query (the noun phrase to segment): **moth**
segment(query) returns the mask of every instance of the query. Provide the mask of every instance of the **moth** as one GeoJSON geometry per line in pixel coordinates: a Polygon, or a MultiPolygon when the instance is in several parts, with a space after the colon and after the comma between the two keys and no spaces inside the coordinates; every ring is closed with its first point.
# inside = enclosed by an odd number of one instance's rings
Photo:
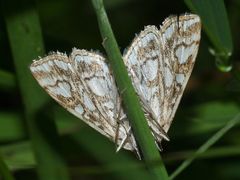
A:
{"type": "MultiPolygon", "coordinates": [[[[187,14],[179,16],[171,16],[165,19],[159,29],[155,26],[146,26],[135,38],[128,49],[123,55],[123,59],[136,92],[139,98],[149,126],[157,144],[161,142],[163,139],[168,140],[167,133],[171,124],[187,83],[192,71],[197,54],[200,40],[201,24],[199,16],[192,14],[187,14]]],[[[133,151],[139,152],[137,144],[129,122],[121,104],[121,99],[112,73],[105,57],[99,53],[74,48],[72,52],[69,56],[59,52],[54,52],[45,57],[33,61],[30,67],[31,72],[40,85],[45,89],[50,96],[71,113],[79,118],[96,130],[116,143],[117,147],[117,151],[122,148],[133,151]]]]}

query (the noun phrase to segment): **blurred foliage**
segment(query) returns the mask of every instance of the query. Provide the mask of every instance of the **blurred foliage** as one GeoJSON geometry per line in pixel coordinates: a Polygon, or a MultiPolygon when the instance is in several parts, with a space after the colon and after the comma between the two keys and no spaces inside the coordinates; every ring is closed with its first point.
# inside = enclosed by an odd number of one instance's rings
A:
{"type": "Polygon", "coordinates": [[[210,52],[215,56],[216,60],[216,64],[219,69],[224,72],[229,72],[232,68],[231,62],[230,62],[229,58],[232,54],[233,49],[232,38],[229,25],[225,8],[223,0],[210,0],[206,1],[192,0],[185,0],[186,3],[189,7],[193,11],[201,16],[203,27],[214,47],[214,50],[213,48],[209,48],[210,52]],[[218,20],[221,19],[221,21],[218,20]]]}
{"type": "MultiPolygon", "coordinates": [[[[217,12],[212,11],[211,16],[202,16],[203,30],[199,52],[193,73],[190,79],[169,133],[171,142],[163,142],[163,150],[162,155],[169,174],[175,170],[185,158],[189,157],[214,134],[239,113],[240,91],[239,65],[240,39],[239,29],[240,15],[240,0],[232,0],[226,1],[220,6],[216,3],[224,2],[220,0],[209,2],[208,6],[200,4],[201,8],[192,1],[192,7],[186,5],[184,1],[130,0],[120,0],[110,1],[106,0],[105,5],[115,36],[122,52],[129,45],[135,34],[141,31],[143,27],[150,24],[159,26],[166,17],[172,14],[181,14],[189,11],[188,6],[194,11],[203,13],[211,10],[212,6],[219,7],[217,12]],[[218,70],[215,57],[209,53],[209,48],[214,48],[217,53],[232,51],[232,56],[227,58],[232,64],[234,71],[224,73],[218,70]],[[210,28],[207,22],[210,18],[220,32],[212,34],[223,41],[213,41],[209,34],[210,28]],[[219,48],[225,46],[228,50],[219,48]],[[223,31],[230,28],[229,32],[223,31]],[[222,12],[221,7],[226,13],[222,12]],[[223,18],[226,14],[227,19],[223,18]]],[[[134,154],[123,150],[119,153],[114,153],[115,145],[71,115],[49,98],[49,103],[53,109],[54,114],[45,107],[44,114],[54,118],[57,125],[64,157],[68,163],[69,170],[73,179],[132,179],[136,178],[143,179],[149,178],[141,161],[137,161],[134,154]]],[[[24,97],[20,92],[19,83],[25,82],[25,77],[18,78],[13,59],[14,55],[10,45],[7,30],[2,11],[1,10],[0,23],[0,52],[1,56],[0,67],[0,155],[13,173],[16,179],[37,179],[36,169],[38,166],[33,155],[33,149],[29,142],[27,122],[24,115],[24,97]]],[[[46,52],[58,50],[64,52],[70,53],[73,47],[104,52],[96,18],[90,0],[37,0],[37,6],[46,52]]],[[[237,125],[227,133],[211,148],[204,153],[201,158],[197,159],[175,179],[217,179],[221,180],[230,179],[240,179],[240,173],[239,169],[240,163],[240,139],[240,127],[237,125]]],[[[33,91],[42,91],[39,86],[30,87],[26,81],[26,87],[33,91]]],[[[16,42],[19,46],[23,43],[32,44],[31,39],[27,39],[23,42],[16,42]]],[[[34,103],[38,104],[41,98],[33,97],[34,103]]],[[[50,127],[47,121],[43,121],[46,128],[50,127]]],[[[40,118],[44,119],[43,114],[39,114],[40,118]]],[[[40,54],[35,53],[37,58],[40,54]]]]}

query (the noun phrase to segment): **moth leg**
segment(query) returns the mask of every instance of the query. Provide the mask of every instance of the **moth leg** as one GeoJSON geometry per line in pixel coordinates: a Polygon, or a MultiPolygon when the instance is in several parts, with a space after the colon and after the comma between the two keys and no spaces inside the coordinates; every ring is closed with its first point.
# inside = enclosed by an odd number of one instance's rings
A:
{"type": "MultiPolygon", "coordinates": [[[[156,133],[154,133],[156,137],[157,135],[158,137],[163,139],[167,141],[169,141],[170,140],[168,135],[164,130],[157,122],[155,119],[150,119],[154,122],[152,123],[156,123],[155,124],[158,128],[158,132],[159,130],[160,134],[156,133]]],[[[153,132],[154,132],[154,129],[151,128],[153,132]]]]}
{"type": "Polygon", "coordinates": [[[149,125],[149,126],[151,129],[154,135],[154,137],[157,137],[165,139],[167,141],[169,141],[169,139],[168,135],[157,121],[158,118],[156,117],[151,109],[146,102],[142,100],[141,102],[142,102],[143,109],[145,113],[145,116],[147,116],[148,122],[152,124],[153,126],[153,127],[157,127],[158,130],[160,134],[156,133],[153,132],[155,132],[154,130],[150,124],[149,125]],[[146,113],[147,112],[149,113],[146,113]]]}
{"type": "MultiPolygon", "coordinates": [[[[131,130],[131,126],[130,125],[128,129],[126,129],[126,128],[123,124],[125,123],[121,123],[126,119],[126,115],[124,114],[120,119],[121,113],[120,109],[119,111],[118,109],[118,114],[116,120],[117,118],[117,125],[115,139],[115,144],[117,145],[116,152],[120,151],[120,150],[127,142],[128,141],[133,143],[134,142],[136,141],[132,140],[132,141],[128,138],[130,138],[132,134],[131,130]],[[119,133],[120,124],[124,129],[125,135],[124,137],[118,145],[119,133]]],[[[121,108],[121,104],[122,104],[120,101],[120,106],[121,108]]],[[[134,145],[134,147],[138,147],[135,145],[134,145]]],[[[136,149],[138,148],[134,148],[136,149]]]]}
{"type": "MultiPolygon", "coordinates": [[[[124,138],[123,138],[121,142],[118,146],[116,150],[116,152],[120,151],[120,149],[124,146],[127,141],[126,141],[129,137],[129,132],[131,131],[131,127],[130,126],[128,130],[126,130],[126,134],[124,138]]],[[[118,134],[117,132],[116,134],[118,134]]],[[[116,138],[115,140],[117,140],[116,138]]],[[[118,124],[119,124],[119,123],[118,122],[118,124]]]]}
{"type": "MultiPolygon", "coordinates": [[[[120,109],[118,112],[117,119],[117,125],[116,132],[115,141],[116,145],[118,145],[116,149],[116,152],[120,151],[120,150],[126,143],[128,139],[129,141],[129,136],[131,136],[131,125],[127,130],[124,126],[123,124],[122,126],[124,129],[126,133],[125,132],[125,137],[123,138],[119,144],[118,146],[119,130],[121,124],[124,120],[125,118],[126,120],[126,115],[123,115],[123,117],[119,118],[121,113],[120,109]]],[[[121,103],[120,104],[121,106],[121,103]]]]}
{"type": "MultiPolygon", "coordinates": [[[[116,151],[117,153],[120,149],[119,148],[120,145],[118,145],[119,132],[119,128],[120,126],[118,120],[117,122],[117,126],[115,135],[115,139],[114,139],[116,151]]],[[[121,143],[120,142],[120,144],[121,144],[121,143]]]]}
{"type": "Polygon", "coordinates": [[[126,89],[125,87],[124,89],[120,91],[120,98],[118,98],[118,103],[116,104],[119,104],[117,112],[117,126],[115,140],[117,146],[118,144],[116,151],[117,152],[123,147],[124,147],[127,142],[130,142],[132,145],[135,151],[134,151],[139,159],[141,159],[141,157],[137,144],[135,140],[135,138],[132,132],[132,129],[130,125],[126,127],[123,122],[128,122],[126,115],[121,111],[120,107],[122,107],[122,101],[121,94],[123,94],[126,89]],[[119,138],[119,129],[121,125],[123,129],[124,127],[124,138],[122,138],[120,143],[117,143],[119,138]]]}
{"type": "MultiPolygon", "coordinates": [[[[126,135],[118,146],[116,150],[117,153],[123,146],[124,146],[127,141],[127,139],[131,138],[131,127],[129,127],[129,129],[125,132],[127,132],[126,135]]],[[[141,154],[138,148],[135,148],[135,151],[134,151],[136,155],[139,159],[140,161],[142,158],[141,154]]],[[[134,147],[137,147],[137,145],[134,145],[134,147]]]]}
{"type": "Polygon", "coordinates": [[[124,126],[123,124],[122,126],[124,129],[126,133],[124,138],[121,140],[120,144],[118,144],[119,134],[119,130],[121,123],[125,117],[127,115],[124,115],[124,116],[120,118],[121,114],[121,110],[120,107],[122,106],[122,102],[120,98],[120,100],[118,99],[120,101],[119,105],[119,109],[117,111],[117,125],[115,137],[115,144],[117,145],[116,150],[116,152],[120,151],[120,149],[124,146],[127,141],[129,132],[128,132],[131,128],[130,126],[128,131],[124,126]]]}
{"type": "Polygon", "coordinates": [[[155,143],[157,147],[159,150],[159,151],[163,151],[163,148],[161,142],[159,142],[155,141],[155,143]]]}
{"type": "MultiPolygon", "coordinates": [[[[126,117],[125,113],[122,118],[121,115],[121,111],[120,107],[122,107],[122,100],[121,98],[122,97],[118,98],[119,103],[116,104],[120,104],[119,105],[117,109],[117,125],[115,139],[115,144],[117,145],[116,150],[116,152],[120,151],[120,149],[125,145],[127,138],[128,140],[128,135],[131,129],[131,128],[130,126],[128,131],[124,126],[122,126],[125,130],[126,133],[124,138],[121,141],[119,145],[118,146],[119,130],[121,121],[123,121],[126,117]]],[[[125,90],[124,88],[120,93],[120,96],[125,90]]]]}
{"type": "Polygon", "coordinates": [[[102,46],[105,47],[105,43],[107,39],[107,37],[104,37],[102,42],[102,46]]]}

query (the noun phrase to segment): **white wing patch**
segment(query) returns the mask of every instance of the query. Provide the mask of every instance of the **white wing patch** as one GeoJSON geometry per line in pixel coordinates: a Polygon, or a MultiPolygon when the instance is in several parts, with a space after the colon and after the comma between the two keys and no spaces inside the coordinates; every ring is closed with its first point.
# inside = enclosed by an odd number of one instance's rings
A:
{"type": "MultiPolygon", "coordinates": [[[[178,17],[174,16],[167,18],[159,30],[154,26],[148,26],[135,38],[127,51],[123,56],[124,62],[126,66],[133,85],[141,101],[148,123],[156,142],[160,143],[162,139],[168,140],[167,133],[173,118],[194,65],[199,45],[201,26],[200,19],[197,15],[187,14],[178,17]]],[[[104,57],[97,53],[82,50],[74,49],[70,56],[57,52],[33,62],[30,67],[31,72],[38,82],[48,93],[52,97],[60,104],[70,112],[82,120],[90,126],[111,140],[116,142],[118,146],[118,150],[122,147],[126,149],[138,152],[137,145],[128,120],[127,119],[120,102],[120,98],[114,78],[104,57]]]]}

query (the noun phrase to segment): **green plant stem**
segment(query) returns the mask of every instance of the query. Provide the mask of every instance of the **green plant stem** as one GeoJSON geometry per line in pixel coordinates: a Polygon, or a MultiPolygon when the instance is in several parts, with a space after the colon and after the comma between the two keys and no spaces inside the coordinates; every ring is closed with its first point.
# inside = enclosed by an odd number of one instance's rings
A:
{"type": "Polygon", "coordinates": [[[163,180],[168,179],[168,175],[156,146],[152,135],[149,128],[137,96],[133,87],[130,79],[129,79],[127,71],[123,62],[121,54],[116,41],[106,14],[102,0],[92,0],[93,5],[97,16],[99,27],[103,40],[103,44],[108,56],[119,90],[123,99],[123,103],[128,117],[133,129],[133,131],[143,155],[144,159],[152,173],[156,175],[157,178],[163,180]],[[154,162],[159,161],[160,163],[156,165],[149,167],[150,163],[154,162]]]}
{"type": "Polygon", "coordinates": [[[33,148],[37,164],[36,168],[40,179],[43,180],[68,180],[69,178],[67,169],[63,159],[56,149],[60,149],[60,145],[55,125],[53,119],[43,116],[44,114],[40,114],[40,110],[42,110],[48,101],[48,98],[38,87],[31,74],[29,68],[30,63],[37,57],[44,54],[44,49],[41,32],[41,29],[37,12],[34,1],[30,0],[15,1],[13,0],[2,0],[2,9],[4,13],[10,44],[15,66],[17,79],[19,84],[25,112],[25,116],[29,132],[32,148],[33,148]]]}
{"type": "Polygon", "coordinates": [[[4,161],[0,153],[0,179],[4,178],[2,179],[7,180],[14,180],[15,179],[13,175],[11,173],[4,161]]]}
{"type": "Polygon", "coordinates": [[[215,143],[227,132],[240,121],[240,114],[238,114],[232,119],[221,129],[209,139],[201,146],[200,147],[194,154],[187,159],[171,174],[170,179],[174,179],[175,178],[185,169],[197,158],[203,153],[207,150],[215,143]]]}

